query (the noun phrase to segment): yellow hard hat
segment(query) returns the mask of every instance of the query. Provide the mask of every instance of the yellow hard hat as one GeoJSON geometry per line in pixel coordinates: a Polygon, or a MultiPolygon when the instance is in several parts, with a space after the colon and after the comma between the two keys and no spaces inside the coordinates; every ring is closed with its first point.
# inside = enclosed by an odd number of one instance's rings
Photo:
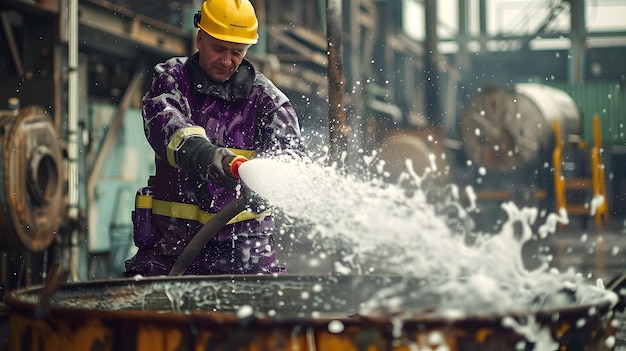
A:
{"type": "Polygon", "coordinates": [[[205,0],[202,6],[202,9],[195,14],[194,19],[194,25],[213,37],[220,40],[237,43],[246,44],[255,44],[258,40],[258,21],[253,7],[249,0],[205,0]]]}

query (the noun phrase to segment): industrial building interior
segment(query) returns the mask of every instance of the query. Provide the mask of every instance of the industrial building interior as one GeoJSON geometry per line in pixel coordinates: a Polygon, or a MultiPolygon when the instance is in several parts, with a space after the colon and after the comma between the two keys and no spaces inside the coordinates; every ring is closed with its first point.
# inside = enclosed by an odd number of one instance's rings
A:
{"type": "MultiPolygon", "coordinates": [[[[246,56],[289,97],[299,117],[307,150],[316,155],[326,147],[344,152],[348,167],[373,151],[383,160],[392,179],[404,171],[409,158],[420,175],[435,159],[441,182],[473,187],[481,211],[474,219],[479,231],[497,230],[500,203],[509,201],[554,212],[566,207],[571,221],[558,231],[578,230],[623,232],[626,215],[626,48],[626,2],[619,0],[316,0],[252,0],[259,20],[259,41],[246,56]]],[[[119,278],[133,248],[131,215],[135,193],[154,171],[153,152],[143,136],[140,99],[149,86],[152,66],[173,56],[187,56],[195,52],[193,14],[202,6],[200,0],[158,2],[141,0],[0,0],[0,123],[2,140],[0,238],[0,316],[5,322],[9,313],[3,297],[14,289],[42,284],[52,264],[57,261],[73,282],[119,278]]],[[[309,274],[328,267],[307,267],[306,245],[293,245],[279,238],[292,273],[309,274]]]]}

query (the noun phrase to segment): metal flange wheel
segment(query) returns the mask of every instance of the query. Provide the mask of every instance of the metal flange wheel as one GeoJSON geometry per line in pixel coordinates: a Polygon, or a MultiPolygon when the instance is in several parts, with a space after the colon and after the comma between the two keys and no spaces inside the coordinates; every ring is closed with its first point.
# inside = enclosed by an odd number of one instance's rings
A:
{"type": "Polygon", "coordinates": [[[0,159],[0,229],[0,243],[3,250],[26,250],[36,252],[42,251],[50,245],[59,227],[64,210],[63,203],[63,195],[62,148],[56,131],[45,111],[41,107],[27,106],[15,112],[9,111],[0,112],[0,141],[2,157],[0,159]]]}

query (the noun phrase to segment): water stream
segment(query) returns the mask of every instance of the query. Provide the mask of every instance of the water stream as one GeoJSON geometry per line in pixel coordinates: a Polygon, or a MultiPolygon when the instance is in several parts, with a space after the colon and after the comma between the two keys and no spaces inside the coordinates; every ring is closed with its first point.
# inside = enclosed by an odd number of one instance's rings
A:
{"type": "Polygon", "coordinates": [[[558,222],[565,219],[554,214],[547,216],[545,223],[537,225],[537,208],[519,208],[513,203],[501,204],[508,218],[498,234],[474,232],[468,213],[475,205],[462,206],[460,190],[453,185],[437,185],[437,191],[427,188],[425,175],[421,177],[409,170],[398,184],[390,184],[384,180],[384,173],[378,165],[371,165],[376,171],[366,175],[350,174],[320,161],[288,159],[253,159],[241,165],[240,172],[243,182],[294,223],[303,223],[307,231],[298,233],[325,249],[341,251],[333,267],[333,274],[393,274],[429,282],[418,291],[408,291],[402,284],[381,289],[374,299],[362,305],[363,309],[395,311],[436,296],[436,305],[440,312],[460,316],[476,314],[549,309],[597,302],[608,298],[616,300],[616,296],[604,288],[602,279],[591,283],[581,274],[572,270],[560,272],[552,266],[550,252],[538,251],[531,269],[523,260],[522,251],[528,242],[553,234],[558,222]]]}

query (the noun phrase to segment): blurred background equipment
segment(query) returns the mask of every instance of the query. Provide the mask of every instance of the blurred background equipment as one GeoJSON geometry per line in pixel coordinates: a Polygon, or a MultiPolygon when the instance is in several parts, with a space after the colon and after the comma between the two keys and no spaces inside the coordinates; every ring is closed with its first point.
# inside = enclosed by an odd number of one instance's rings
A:
{"type": "MultiPolygon", "coordinates": [[[[476,177],[480,177],[482,182],[476,185],[478,198],[502,201],[512,198],[534,206],[553,194],[552,156],[555,145],[553,127],[555,121],[560,127],[561,140],[581,140],[582,121],[580,112],[572,98],[561,90],[546,85],[531,83],[521,83],[509,87],[499,86],[488,86],[481,89],[468,101],[460,117],[459,132],[463,151],[471,162],[476,177]]],[[[584,166],[577,163],[576,167],[584,166]]]]}
{"type": "Polygon", "coordinates": [[[561,90],[538,84],[517,84],[511,87],[485,87],[475,94],[466,105],[460,121],[460,134],[463,147],[469,158],[477,165],[486,168],[487,172],[513,173],[529,167],[537,168],[542,167],[545,162],[549,161],[554,144],[552,127],[554,122],[559,122],[564,139],[580,137],[582,128],[580,112],[572,98],[561,90]]]}
{"type": "Polygon", "coordinates": [[[1,196],[0,226],[4,229],[0,232],[0,244],[4,250],[25,250],[42,253],[52,242],[66,210],[63,202],[64,176],[63,168],[62,143],[59,139],[49,118],[42,109],[34,106],[29,106],[24,108],[0,112],[0,138],[2,157],[0,168],[2,183],[0,184],[1,196]]]}

